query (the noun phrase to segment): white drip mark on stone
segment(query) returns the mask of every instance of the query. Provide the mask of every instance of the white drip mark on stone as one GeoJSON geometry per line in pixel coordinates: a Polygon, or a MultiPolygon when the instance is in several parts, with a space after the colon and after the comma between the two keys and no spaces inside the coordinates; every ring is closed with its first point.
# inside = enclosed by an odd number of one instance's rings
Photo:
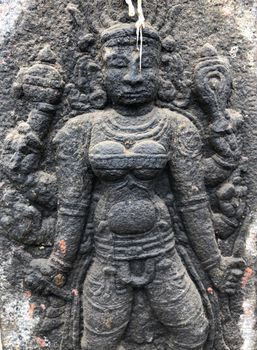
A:
{"type": "Polygon", "coordinates": [[[134,4],[133,6],[132,0],[125,0],[129,8],[129,16],[131,17],[135,16],[135,11],[134,4]]]}
{"type": "Polygon", "coordinates": [[[138,21],[136,22],[137,36],[137,49],[139,49],[140,53],[140,61],[139,68],[140,66],[140,71],[141,73],[142,65],[142,61],[143,43],[143,29],[145,26],[145,18],[143,12],[142,4],[142,0],[138,0],[138,5],[137,9],[138,15],[138,21]],[[138,47],[139,37],[140,39],[140,48],[138,47]]]}
{"type": "MultiPolygon", "coordinates": [[[[137,7],[138,19],[136,23],[136,27],[137,43],[136,48],[137,46],[137,50],[139,50],[140,60],[139,67],[140,65],[140,71],[141,73],[142,66],[142,62],[143,42],[143,29],[145,26],[145,18],[143,13],[142,0],[137,0],[137,7]],[[140,41],[140,46],[139,43],[139,39],[140,41]]],[[[135,14],[135,8],[132,2],[132,0],[125,0],[129,8],[129,16],[133,17],[135,14]]]]}

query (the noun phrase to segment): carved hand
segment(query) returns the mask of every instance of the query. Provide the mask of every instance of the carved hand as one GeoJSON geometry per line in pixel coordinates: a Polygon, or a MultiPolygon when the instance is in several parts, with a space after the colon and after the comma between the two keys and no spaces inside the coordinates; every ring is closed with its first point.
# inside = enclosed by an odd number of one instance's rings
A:
{"type": "Polygon", "coordinates": [[[16,129],[14,129],[9,133],[5,139],[4,144],[2,159],[3,159],[4,169],[9,175],[16,173],[24,175],[28,174],[36,170],[38,166],[40,159],[40,153],[42,148],[42,144],[37,135],[33,131],[28,123],[24,122],[21,122],[16,129]]]}
{"type": "Polygon", "coordinates": [[[244,273],[244,270],[246,266],[245,262],[242,258],[226,257],[222,257],[219,267],[212,268],[209,272],[210,276],[214,285],[220,292],[230,294],[234,294],[238,288],[238,286],[244,273]]]}
{"type": "MultiPolygon", "coordinates": [[[[222,157],[229,159],[239,160],[241,155],[241,146],[238,141],[237,137],[232,129],[228,129],[228,130],[221,133],[217,133],[213,131],[211,136],[210,141],[216,153],[222,157]]],[[[229,128],[229,123],[228,126],[229,128]]]]}
{"type": "Polygon", "coordinates": [[[46,295],[53,294],[64,299],[70,299],[70,297],[65,291],[61,289],[65,284],[66,280],[64,275],[55,268],[51,263],[49,259],[33,259],[30,263],[30,265],[25,278],[24,282],[27,288],[34,292],[38,294],[42,294],[46,295]]]}
{"type": "Polygon", "coordinates": [[[28,100],[34,102],[38,102],[56,105],[58,103],[62,95],[63,88],[64,84],[62,77],[59,71],[54,64],[57,63],[53,53],[47,45],[45,48],[41,50],[37,58],[37,62],[32,67],[28,68],[22,68],[19,73],[16,81],[13,87],[13,91],[18,98],[23,96],[28,100]]]}
{"type": "Polygon", "coordinates": [[[56,104],[59,100],[61,96],[62,92],[63,83],[58,73],[54,68],[46,66],[46,65],[41,68],[36,65],[31,68],[27,72],[24,76],[22,87],[22,91],[25,97],[30,100],[36,102],[42,102],[52,104],[56,104]],[[44,72],[44,77],[40,77],[42,69],[44,72]]]}
{"type": "MultiPolygon", "coordinates": [[[[244,212],[245,206],[245,200],[247,193],[247,187],[236,183],[227,182],[222,184],[222,186],[217,190],[216,194],[221,212],[226,216],[230,218],[233,217],[240,220],[244,212]]],[[[238,176],[237,181],[242,180],[238,176]]]]}

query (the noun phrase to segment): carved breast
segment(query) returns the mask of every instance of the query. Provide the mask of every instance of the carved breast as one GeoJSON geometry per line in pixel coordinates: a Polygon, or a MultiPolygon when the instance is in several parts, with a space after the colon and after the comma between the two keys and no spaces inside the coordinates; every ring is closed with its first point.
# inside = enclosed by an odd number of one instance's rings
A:
{"type": "Polygon", "coordinates": [[[149,140],[138,142],[132,147],[128,149],[122,144],[118,142],[108,141],[101,142],[91,148],[89,154],[89,158],[93,169],[97,176],[110,180],[125,176],[128,172],[132,172],[136,177],[144,179],[151,179],[155,177],[157,173],[161,171],[165,166],[168,160],[168,155],[166,150],[163,145],[155,141],[149,140]]]}

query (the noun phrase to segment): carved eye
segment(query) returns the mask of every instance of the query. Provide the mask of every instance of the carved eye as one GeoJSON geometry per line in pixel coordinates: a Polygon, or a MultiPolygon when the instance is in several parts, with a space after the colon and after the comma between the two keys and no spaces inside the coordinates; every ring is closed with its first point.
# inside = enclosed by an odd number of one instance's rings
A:
{"type": "Polygon", "coordinates": [[[154,67],[155,63],[155,59],[152,57],[143,57],[142,62],[142,68],[150,68],[154,67]]]}
{"type": "Polygon", "coordinates": [[[118,68],[124,68],[128,67],[128,61],[124,58],[118,58],[114,59],[109,62],[109,66],[111,67],[118,68]]]}

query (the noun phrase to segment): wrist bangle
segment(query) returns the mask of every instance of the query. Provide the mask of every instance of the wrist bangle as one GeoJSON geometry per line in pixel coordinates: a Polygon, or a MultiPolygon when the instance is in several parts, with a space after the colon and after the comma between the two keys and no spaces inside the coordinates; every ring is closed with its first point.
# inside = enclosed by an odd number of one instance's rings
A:
{"type": "Polygon", "coordinates": [[[224,158],[217,154],[216,154],[212,156],[212,158],[218,165],[223,167],[224,168],[229,170],[233,169],[237,167],[239,162],[237,161],[233,161],[230,159],[228,160],[224,158]]]}
{"type": "Polygon", "coordinates": [[[203,262],[201,262],[202,265],[205,271],[208,271],[214,268],[214,267],[218,267],[220,264],[221,258],[220,254],[218,254],[214,257],[209,258],[211,259],[206,260],[203,262]]]}
{"type": "Polygon", "coordinates": [[[63,259],[59,258],[55,255],[50,258],[50,262],[53,264],[54,268],[56,268],[58,271],[65,272],[69,271],[72,267],[72,264],[71,264],[67,262],[63,261],[63,259]]]}

